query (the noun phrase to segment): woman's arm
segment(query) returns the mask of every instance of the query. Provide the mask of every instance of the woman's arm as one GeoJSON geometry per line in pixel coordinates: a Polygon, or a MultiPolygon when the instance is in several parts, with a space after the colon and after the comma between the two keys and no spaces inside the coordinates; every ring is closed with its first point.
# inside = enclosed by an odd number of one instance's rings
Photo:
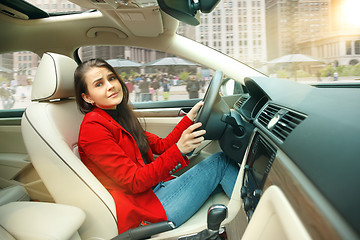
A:
{"type": "Polygon", "coordinates": [[[175,145],[180,138],[182,133],[186,129],[192,124],[192,120],[191,120],[186,116],[183,117],[183,118],[168,135],[167,137],[163,138],[161,138],[154,134],[147,132],[145,132],[146,135],[148,139],[150,147],[153,153],[159,155],[166,151],[169,148],[173,145],[175,145]]]}
{"type": "Polygon", "coordinates": [[[180,153],[175,144],[171,147],[163,154],[150,164],[144,165],[140,152],[133,138],[126,132],[120,130],[120,136],[119,141],[115,138],[111,123],[107,122],[100,122],[96,120],[92,120],[82,124],[78,142],[79,148],[86,156],[81,156],[96,165],[101,172],[115,183],[130,192],[135,193],[140,193],[145,191],[152,187],[159,182],[169,178],[173,169],[180,164],[182,167],[187,165],[188,161],[180,153]]]}
{"type": "MultiPolygon", "coordinates": [[[[195,136],[196,138],[206,133],[203,130],[199,133],[192,133],[192,131],[201,126],[195,127],[191,127],[196,116],[203,103],[202,100],[196,104],[182,120],[178,123],[170,134],[165,138],[160,138],[153,134],[146,132],[149,141],[150,147],[153,152],[158,155],[162,154],[165,151],[171,146],[177,142],[179,147],[186,151],[182,144],[189,145],[189,140],[195,136]],[[182,140],[179,139],[182,138],[182,140]]],[[[186,154],[188,152],[181,152],[186,154]]],[[[189,152],[192,150],[188,151],[189,152]]]]}

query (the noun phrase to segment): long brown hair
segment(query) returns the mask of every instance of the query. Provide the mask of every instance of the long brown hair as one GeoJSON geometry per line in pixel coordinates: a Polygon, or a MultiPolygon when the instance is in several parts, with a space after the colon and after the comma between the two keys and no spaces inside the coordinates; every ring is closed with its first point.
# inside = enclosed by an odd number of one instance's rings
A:
{"type": "Polygon", "coordinates": [[[149,144],[144,131],[137,118],[133,110],[130,108],[128,103],[129,99],[129,92],[127,86],[121,78],[113,67],[104,60],[98,58],[96,59],[92,59],[84,62],[78,66],[74,74],[75,95],[77,104],[80,111],[85,114],[92,111],[94,107],[93,105],[86,102],[82,97],[82,93],[88,94],[88,91],[85,79],[85,75],[90,69],[95,67],[100,68],[106,68],[114,74],[120,83],[122,87],[123,93],[123,99],[121,103],[116,107],[119,112],[117,121],[133,136],[140,151],[145,161],[147,161],[147,153],[149,148],[149,144]]]}

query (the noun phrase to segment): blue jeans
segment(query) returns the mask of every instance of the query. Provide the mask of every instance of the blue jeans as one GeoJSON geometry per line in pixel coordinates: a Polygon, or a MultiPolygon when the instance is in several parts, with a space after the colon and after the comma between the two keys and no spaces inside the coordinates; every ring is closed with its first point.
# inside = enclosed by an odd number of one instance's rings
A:
{"type": "Polygon", "coordinates": [[[238,165],[228,158],[221,152],[209,157],[196,165],[180,176],[167,182],[158,184],[154,189],[154,192],[162,204],[166,213],[168,221],[171,221],[178,227],[190,218],[203,204],[215,190],[220,185],[230,199],[236,181],[239,169],[238,165]]]}

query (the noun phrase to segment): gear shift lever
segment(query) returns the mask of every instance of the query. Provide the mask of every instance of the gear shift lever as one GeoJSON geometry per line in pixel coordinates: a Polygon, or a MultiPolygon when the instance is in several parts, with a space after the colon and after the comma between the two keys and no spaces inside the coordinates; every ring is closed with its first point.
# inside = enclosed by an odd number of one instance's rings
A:
{"type": "Polygon", "coordinates": [[[207,229],[204,230],[195,235],[188,237],[189,236],[179,238],[179,240],[210,240],[217,240],[222,239],[219,235],[220,226],[222,222],[227,216],[227,208],[225,205],[219,204],[215,204],[217,205],[213,205],[208,209],[207,222],[207,229]]]}
{"type": "Polygon", "coordinates": [[[207,222],[208,230],[214,232],[218,232],[220,228],[220,225],[222,222],[227,216],[227,207],[224,205],[220,204],[216,204],[216,205],[211,206],[208,211],[207,222]]]}

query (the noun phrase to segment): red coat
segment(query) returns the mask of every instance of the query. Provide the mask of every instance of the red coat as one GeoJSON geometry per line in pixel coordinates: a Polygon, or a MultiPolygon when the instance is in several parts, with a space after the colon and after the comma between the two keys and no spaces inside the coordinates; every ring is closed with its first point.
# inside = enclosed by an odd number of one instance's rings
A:
{"type": "Polygon", "coordinates": [[[131,228],[138,227],[141,221],[156,222],[167,220],[166,214],[160,202],[154,193],[152,187],[161,181],[168,179],[179,163],[184,167],[189,163],[187,158],[182,156],[175,143],[176,143],[185,129],[193,123],[186,115],[167,137],[162,139],[153,134],[146,132],[150,147],[148,154],[149,164],[145,165],[135,141],[133,137],[108,114],[99,108],[95,108],[94,110],[86,114],[80,128],[78,144],[80,156],[83,162],[105,187],[110,193],[114,199],[116,207],[119,234],[131,228]],[[153,154],[161,155],[154,160],[153,154]]]}

